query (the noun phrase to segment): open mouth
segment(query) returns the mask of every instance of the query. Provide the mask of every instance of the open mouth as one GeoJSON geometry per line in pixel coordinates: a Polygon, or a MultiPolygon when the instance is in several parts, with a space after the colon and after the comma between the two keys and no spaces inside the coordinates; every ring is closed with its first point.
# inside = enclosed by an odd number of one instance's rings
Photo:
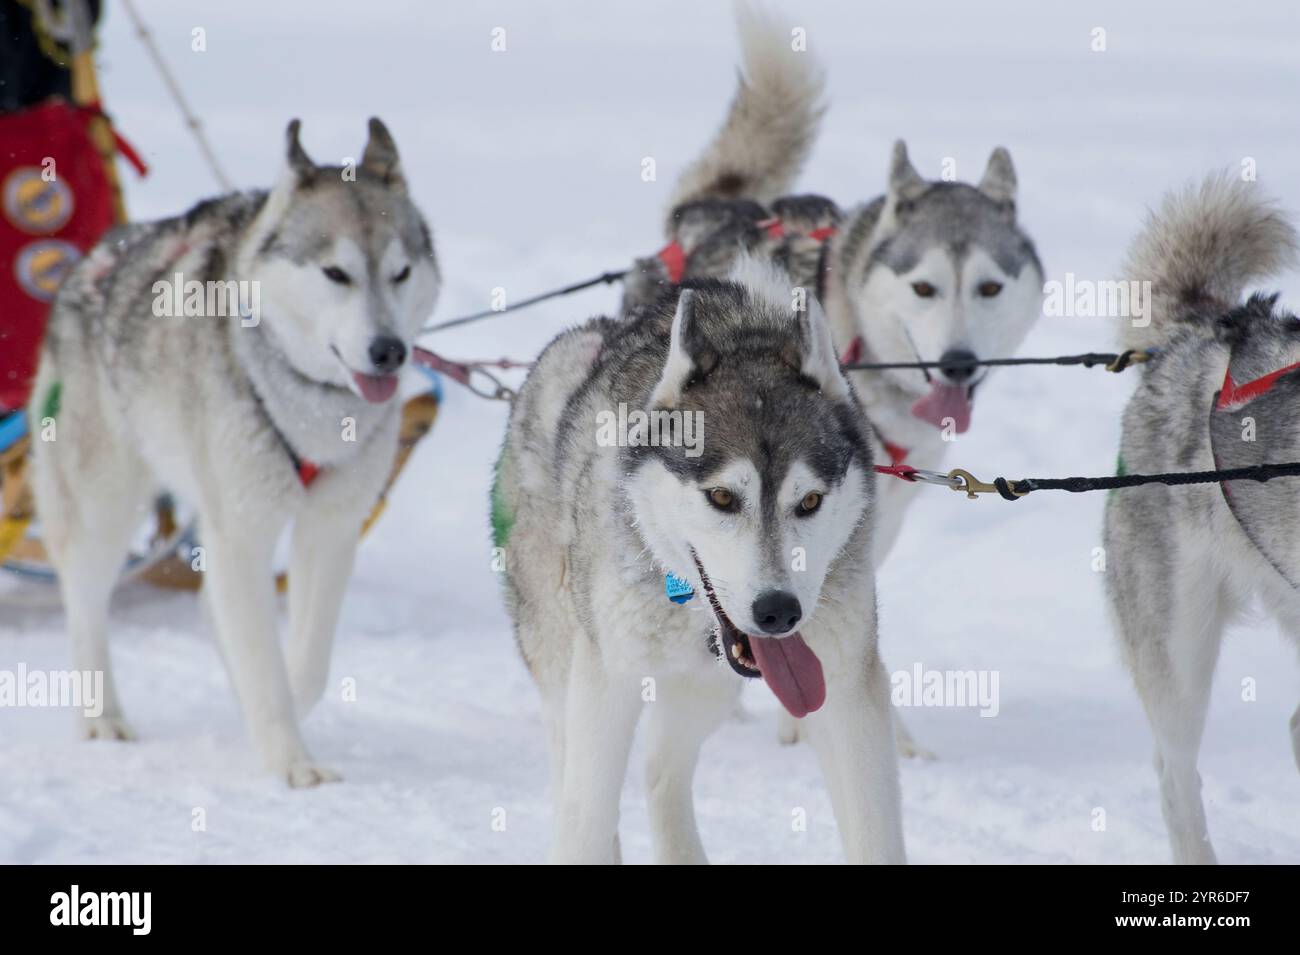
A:
{"type": "Polygon", "coordinates": [[[395,374],[383,375],[369,375],[354,370],[344,361],[336,346],[331,345],[331,349],[340,364],[351,378],[356,391],[367,402],[379,404],[390,400],[396,392],[399,382],[399,376],[395,374]]]}
{"type": "Polygon", "coordinates": [[[745,678],[763,678],[783,706],[797,719],[822,707],[826,691],[823,671],[819,660],[797,631],[783,637],[768,637],[748,634],[735,626],[722,608],[709,578],[693,547],[691,552],[706,595],[718,626],[719,649],[727,662],[736,673],[745,678]]]}
{"type": "Polygon", "coordinates": [[[754,660],[752,649],[748,635],[735,626],[723,610],[699,558],[692,548],[692,554],[703,585],[706,596],[713,611],[718,627],[719,645],[723,656],[734,671],[744,678],[759,678],[763,675],[754,660]]]}

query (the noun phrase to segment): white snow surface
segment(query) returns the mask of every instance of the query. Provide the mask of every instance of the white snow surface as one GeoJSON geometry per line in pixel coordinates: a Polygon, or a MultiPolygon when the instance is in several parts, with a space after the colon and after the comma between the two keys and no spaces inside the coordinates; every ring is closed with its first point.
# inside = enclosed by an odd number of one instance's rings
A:
{"type": "MultiPolygon", "coordinates": [[[[356,679],[355,703],[333,691],[304,724],[315,757],[344,774],[344,783],[293,792],[260,769],[215,646],[192,596],[125,587],[113,609],[111,646],[124,708],[141,740],[128,744],[78,742],[67,709],[0,709],[0,862],[540,862],[546,857],[551,817],[539,699],[515,649],[490,557],[486,493],[507,410],[448,383],[445,407],[361,551],[340,624],[331,680],[356,679]],[[206,832],[192,829],[195,808],[206,811],[206,832]]],[[[368,115],[380,114],[395,134],[414,193],[431,220],[446,281],[436,319],[486,307],[495,286],[514,299],[616,267],[659,247],[661,213],[675,176],[719,123],[732,92],[738,52],[728,4],[681,0],[645,4],[492,2],[149,2],[140,7],[240,187],[267,186],[279,167],[285,122],[302,117],[306,149],[321,162],[359,154],[368,115]],[[658,181],[641,181],[642,157],[655,157],[658,181]],[[507,51],[490,51],[492,28],[506,28],[507,51]],[[206,53],[190,50],[194,29],[206,30],[206,53]]],[[[961,179],[977,179],[993,146],[1009,146],[1021,181],[1019,207],[1051,277],[1112,278],[1145,210],[1169,188],[1252,157],[1262,187],[1300,211],[1300,142],[1294,13],[1289,3],[1161,3],[786,3],[784,11],[828,69],[831,110],[800,187],[852,204],[882,191],[889,145],[902,135],[925,175],[953,156],[961,179]],[[1094,28],[1105,28],[1107,51],[1091,52],[1094,28]]],[[[904,713],[915,736],[941,758],[901,767],[908,857],[916,863],[1133,863],[1168,861],[1146,719],[1117,653],[1094,560],[1105,496],[1044,493],[1011,505],[920,486],[905,531],[878,579],[883,649],[889,667],[998,671],[1001,713],[987,720],[971,709],[917,708],[904,713]]],[[[1300,781],[1288,746],[1287,721],[1300,696],[1295,653],[1266,618],[1232,629],[1219,664],[1200,763],[1211,833],[1223,862],[1300,861],[1300,781]],[[1245,679],[1256,681],[1257,701],[1242,700],[1245,679]]],[[[695,786],[701,834],[714,862],[835,863],[843,854],[812,750],[776,744],[776,700],[758,683],[745,688],[746,711],[707,742],[695,786]],[[807,831],[791,827],[795,808],[807,810],[807,831]]],[[[1114,466],[1119,414],[1137,374],[1050,368],[1003,370],[981,389],[973,426],[948,459],[984,477],[1108,474],[1114,466]]],[[[110,5],[100,49],[105,104],[154,169],[143,182],[124,169],[129,209],[139,219],[175,214],[217,190],[122,11],[110,5]]],[[[455,358],[530,357],[561,328],[616,307],[617,289],[600,289],[438,337],[434,347],[455,358]]],[[[0,579],[0,668],[70,666],[61,613],[36,584],[0,579]]],[[[1047,355],[1113,348],[1115,328],[1097,319],[1043,318],[1021,354],[1047,355]]],[[[622,845],[627,862],[651,859],[639,747],[623,793],[622,845]]],[[[1277,285],[1296,307],[1300,282],[1293,274],[1277,285]]]]}

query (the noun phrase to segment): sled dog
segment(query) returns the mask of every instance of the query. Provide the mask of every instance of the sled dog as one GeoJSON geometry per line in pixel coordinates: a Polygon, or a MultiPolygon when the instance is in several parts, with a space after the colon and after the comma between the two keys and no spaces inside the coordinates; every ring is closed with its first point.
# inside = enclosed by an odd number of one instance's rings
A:
{"type": "MultiPolygon", "coordinates": [[[[818,293],[829,319],[838,354],[845,363],[973,360],[1012,355],[1042,310],[1043,272],[1034,245],[1017,221],[1015,169],[1006,149],[994,149],[979,184],[924,179],[911,164],[903,141],[894,144],[885,195],[845,212],[824,196],[787,195],[811,148],[823,111],[823,77],[811,54],[791,51],[787,31],[770,17],[741,6],[738,14],[744,64],[740,84],[721,129],[699,158],[683,172],[674,191],[665,231],[670,244],[657,256],[637,261],[628,276],[623,311],[628,315],[683,278],[724,275],[741,252],[770,259],[788,272],[791,284],[818,293]]],[[[954,437],[971,427],[975,394],[988,370],[956,367],[946,370],[898,370],[849,372],[870,423],[869,434],[876,460],[937,469],[954,437]]],[[[917,494],[902,481],[884,480],[879,488],[873,547],[878,566],[898,537],[904,511],[917,494]]],[[[914,755],[914,745],[899,722],[903,755],[914,755]]],[[[796,725],[783,718],[782,739],[796,740],[796,725]]]]}
{"type": "Polygon", "coordinates": [[[872,446],[861,407],[837,363],[827,319],[815,299],[801,313],[793,310],[786,275],[743,257],[728,280],[701,279],[626,320],[596,319],[559,336],[544,351],[527,379],[512,412],[492,497],[494,537],[505,555],[506,595],[520,650],[541,691],[549,733],[557,827],[552,858],[565,862],[617,861],[619,801],[634,729],[644,709],[649,723],[648,795],[656,858],[667,863],[706,862],[693,811],[692,778],[703,740],[732,712],[744,677],[762,678],[787,711],[806,720],[808,734],[819,755],[847,856],[853,862],[902,862],[904,854],[888,680],[877,651],[872,557],[873,513],[872,446]],[[601,423],[623,405],[647,415],[690,415],[702,425],[701,445],[647,440],[634,429],[623,446],[596,438],[601,423]]]}
{"type": "Polygon", "coordinates": [[[79,263],[60,290],[50,318],[33,395],[33,434],[52,422],[54,440],[34,440],[34,492],[48,550],[58,572],[76,668],[104,671],[103,714],[83,722],[88,738],[130,739],[110,670],[106,627],[110,594],[135,529],[162,487],[189,503],[198,515],[205,567],[203,592],[249,731],[270,769],[296,787],[338,778],[308,755],[298,721],[323,693],[341,599],[351,570],[359,528],[393,462],[400,409],[394,395],[413,335],[432,307],[440,282],[429,229],[408,194],[394,142],[381,121],[372,118],[363,157],[355,169],[315,165],[300,145],[297,120],[287,127],[287,166],[274,188],[206,200],[180,217],[114,229],[79,263]],[[288,642],[283,655],[277,637],[273,548],[292,518],[288,642]],[[184,285],[180,316],[173,282],[184,285]]]}
{"type": "MultiPolygon", "coordinates": [[[[1295,257],[1296,231],[1254,185],[1224,175],[1168,196],[1135,241],[1129,257],[1129,276],[1153,284],[1150,325],[1126,328],[1123,348],[1156,349],[1123,416],[1121,472],[1149,475],[1300,461],[1300,318],[1280,312],[1273,297],[1242,298],[1250,283],[1272,276],[1295,257]]],[[[1175,487],[1148,485],[1113,492],[1105,514],[1106,584],[1121,647],[1153,731],[1162,809],[1176,863],[1214,863],[1196,762],[1223,628],[1251,598],[1259,597],[1294,640],[1300,629],[1300,478],[1280,477],[1263,484],[1248,480],[1175,487]]],[[[1290,722],[1292,747],[1300,765],[1300,708],[1290,722]]]]}

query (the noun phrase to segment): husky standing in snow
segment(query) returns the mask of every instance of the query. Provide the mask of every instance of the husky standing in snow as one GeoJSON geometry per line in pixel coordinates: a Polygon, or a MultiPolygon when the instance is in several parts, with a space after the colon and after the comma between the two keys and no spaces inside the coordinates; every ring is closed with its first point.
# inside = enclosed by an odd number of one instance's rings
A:
{"type": "Polygon", "coordinates": [[[106,629],[110,594],[131,540],[157,490],[165,487],[196,507],[206,554],[204,592],[250,733],[270,768],[296,787],[339,778],[308,755],[298,721],[324,692],[340,603],[352,566],[359,529],[393,463],[401,409],[393,399],[410,341],[433,305],[440,282],[430,232],[407,192],[395,145],[382,123],[372,118],[363,158],[355,170],[314,164],[299,145],[297,120],[288,126],[286,172],[271,191],[234,194],[203,203],[178,218],[123,227],[108,234],[63,282],[49,321],[33,395],[34,434],[45,416],[55,419],[55,440],[34,442],[34,492],[48,550],[58,572],[76,668],[104,671],[103,715],[85,719],[84,732],[91,738],[129,739],[109,666],[106,629]],[[290,564],[288,665],[277,638],[273,549],[289,518],[294,524],[290,564]],[[172,300],[192,301],[197,307],[176,316],[172,300]]]}
{"type": "Polygon", "coordinates": [[[675,297],[626,320],[597,319],[555,338],[537,361],[515,402],[493,492],[493,536],[505,555],[507,601],[522,654],[542,693],[549,733],[557,827],[553,856],[557,861],[616,861],[619,801],[634,729],[644,708],[649,720],[648,795],[656,858],[662,862],[705,862],[693,811],[692,778],[702,742],[733,710],[744,677],[761,677],[792,716],[807,717],[808,734],[820,758],[847,856],[853,862],[902,862],[904,855],[888,678],[877,652],[872,545],[872,448],[862,409],[838,366],[827,320],[815,299],[794,310],[787,277],[765,264],[742,258],[732,279],[692,282],[675,297]],[[600,425],[619,409],[697,423],[698,442],[647,439],[647,428],[629,431],[626,441],[601,440],[600,425]]]}
{"type": "MultiPolygon", "coordinates": [[[[1248,283],[1273,275],[1295,257],[1296,232],[1275,207],[1258,195],[1258,186],[1222,175],[1168,198],[1135,241],[1129,261],[1129,278],[1153,283],[1150,324],[1127,328],[1123,348],[1156,349],[1124,414],[1121,450],[1122,471],[1146,474],[1231,468],[1300,461],[1300,318],[1279,313],[1269,297],[1241,301],[1248,283]]],[[[1280,477],[1263,484],[1247,480],[1179,487],[1148,485],[1114,492],[1106,508],[1107,587],[1122,646],[1155,737],[1161,804],[1176,863],[1214,863],[1201,796],[1197,762],[1213,673],[1225,626],[1253,597],[1259,597],[1293,639],[1300,638],[1300,478],[1280,477]]],[[[1296,759],[1300,766],[1300,708],[1289,726],[1296,759]]]]}
{"type": "MultiPolygon", "coordinates": [[[[1016,173],[1006,149],[994,149],[979,185],[923,179],[913,166],[901,141],[894,146],[885,195],[843,214],[829,198],[786,195],[810,150],[823,112],[821,72],[810,54],[791,50],[788,33],[770,18],[742,5],[738,10],[744,64],[740,85],[719,134],[677,182],[666,227],[670,245],[659,256],[638,261],[628,278],[624,314],[645,306],[681,278],[724,275],[741,250],[769,258],[789,272],[791,284],[818,291],[843,362],[959,361],[1014,354],[1042,309],[1043,273],[1033,244],[1016,222],[1016,173]]],[[[953,438],[971,426],[973,395],[988,373],[968,367],[942,371],[896,370],[850,373],[866,411],[875,459],[937,469],[953,438]]],[[[915,489],[892,479],[878,489],[877,520],[872,537],[877,566],[898,537],[905,508],[915,497],[915,489]]],[[[782,740],[797,740],[797,724],[782,718],[782,740]]],[[[905,756],[917,752],[900,721],[900,747],[905,756]]]]}

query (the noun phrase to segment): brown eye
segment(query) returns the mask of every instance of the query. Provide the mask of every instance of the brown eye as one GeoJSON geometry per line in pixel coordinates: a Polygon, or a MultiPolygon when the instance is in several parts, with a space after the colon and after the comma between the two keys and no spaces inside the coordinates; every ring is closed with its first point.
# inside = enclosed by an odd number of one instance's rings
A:
{"type": "Polygon", "coordinates": [[[351,281],[350,276],[337,266],[330,266],[322,269],[325,276],[332,282],[342,285],[350,285],[351,281]]]}
{"type": "Polygon", "coordinates": [[[733,509],[735,504],[735,497],[728,489],[719,487],[710,489],[706,493],[708,499],[711,505],[720,510],[729,511],[733,509]]]}
{"type": "Polygon", "coordinates": [[[818,510],[821,505],[824,496],[819,492],[808,492],[801,501],[798,509],[801,516],[805,516],[810,515],[818,510]]]}
{"type": "Polygon", "coordinates": [[[927,282],[922,281],[913,283],[912,287],[916,295],[922,298],[930,298],[934,296],[937,290],[933,285],[927,282]]]}
{"type": "Polygon", "coordinates": [[[977,289],[980,296],[988,298],[997,296],[1001,291],[1003,287],[1001,283],[994,281],[987,281],[980,284],[977,289]]]}
{"type": "Polygon", "coordinates": [[[392,280],[395,284],[399,284],[407,280],[411,273],[411,269],[409,265],[406,265],[399,273],[392,278],[392,280]]]}

